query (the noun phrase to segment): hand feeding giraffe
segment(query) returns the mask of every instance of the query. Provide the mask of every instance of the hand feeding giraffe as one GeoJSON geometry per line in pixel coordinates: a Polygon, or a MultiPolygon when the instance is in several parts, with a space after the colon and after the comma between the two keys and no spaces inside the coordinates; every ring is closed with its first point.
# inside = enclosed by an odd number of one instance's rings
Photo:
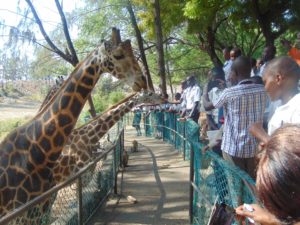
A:
{"type": "MultiPolygon", "coordinates": [[[[132,88],[136,91],[146,87],[145,79],[142,74],[137,62],[133,54],[130,41],[128,40],[123,42],[104,42],[94,51],[85,58],[75,69],[54,96],[32,120],[20,127],[12,131],[0,144],[0,216],[2,216],[48,190],[55,185],[53,174],[53,168],[63,149],[83,107],[88,97],[99,78],[102,73],[110,73],[119,79],[122,79],[128,82],[133,82],[132,88]]],[[[117,33],[115,28],[113,34],[117,33]]]]}
{"type": "Polygon", "coordinates": [[[131,95],[126,98],[118,103],[102,114],[94,118],[90,121],[84,125],[78,128],[73,130],[63,151],[58,160],[54,169],[54,177],[57,183],[59,183],[67,179],[69,176],[74,174],[78,171],[85,166],[95,158],[94,154],[97,150],[99,140],[104,136],[111,127],[115,124],[127,113],[135,106],[143,103],[154,104],[159,104],[164,103],[165,100],[159,95],[154,93],[145,91],[140,93],[131,95]]]}

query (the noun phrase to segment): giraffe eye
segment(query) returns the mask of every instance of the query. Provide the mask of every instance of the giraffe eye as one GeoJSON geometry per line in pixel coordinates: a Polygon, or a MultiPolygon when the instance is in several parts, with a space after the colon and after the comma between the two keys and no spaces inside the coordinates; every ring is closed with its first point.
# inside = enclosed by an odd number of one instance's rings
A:
{"type": "Polygon", "coordinates": [[[123,55],[114,55],[114,57],[116,60],[120,60],[126,57],[122,54],[123,55]]]}

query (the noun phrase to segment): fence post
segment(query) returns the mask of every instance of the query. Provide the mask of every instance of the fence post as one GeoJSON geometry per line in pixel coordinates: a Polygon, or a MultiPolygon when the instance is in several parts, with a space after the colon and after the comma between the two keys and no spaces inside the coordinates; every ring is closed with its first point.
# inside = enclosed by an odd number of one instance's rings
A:
{"type": "Polygon", "coordinates": [[[113,151],[113,168],[114,184],[114,194],[117,194],[117,156],[116,158],[117,154],[117,145],[116,145],[113,151]]]}
{"type": "Polygon", "coordinates": [[[183,158],[185,161],[186,157],[186,122],[187,121],[183,122],[183,158]]]}
{"type": "Polygon", "coordinates": [[[161,126],[162,136],[162,140],[165,141],[165,121],[164,120],[165,116],[165,112],[162,112],[161,115],[161,126]]]}
{"type": "Polygon", "coordinates": [[[82,183],[81,176],[79,176],[77,180],[77,186],[78,190],[77,188],[78,202],[78,223],[79,225],[83,225],[83,220],[82,205],[83,207],[82,200],[82,183]]]}
{"type": "Polygon", "coordinates": [[[121,168],[124,168],[123,160],[124,146],[124,129],[123,129],[120,134],[118,141],[120,147],[119,152],[119,158],[120,162],[119,163],[121,168]]]}
{"type": "Polygon", "coordinates": [[[190,195],[189,210],[190,224],[192,224],[193,218],[193,201],[194,195],[192,183],[194,182],[194,151],[191,143],[190,150],[190,185],[189,192],[190,195]]]}
{"type": "Polygon", "coordinates": [[[173,116],[173,128],[174,128],[172,132],[173,132],[173,144],[176,150],[176,134],[177,130],[176,125],[176,115],[174,111],[173,116]]]}

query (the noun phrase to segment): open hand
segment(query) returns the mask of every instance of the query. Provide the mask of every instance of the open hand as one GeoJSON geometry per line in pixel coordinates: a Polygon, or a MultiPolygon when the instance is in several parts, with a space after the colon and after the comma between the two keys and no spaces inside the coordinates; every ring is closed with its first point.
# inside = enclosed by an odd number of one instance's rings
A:
{"type": "Polygon", "coordinates": [[[238,216],[240,220],[241,218],[243,222],[247,216],[248,217],[252,219],[257,223],[258,223],[262,225],[280,225],[280,223],[273,214],[270,213],[265,209],[256,204],[250,204],[254,211],[250,212],[251,211],[244,210],[244,206],[242,205],[236,208],[236,213],[238,216]]]}

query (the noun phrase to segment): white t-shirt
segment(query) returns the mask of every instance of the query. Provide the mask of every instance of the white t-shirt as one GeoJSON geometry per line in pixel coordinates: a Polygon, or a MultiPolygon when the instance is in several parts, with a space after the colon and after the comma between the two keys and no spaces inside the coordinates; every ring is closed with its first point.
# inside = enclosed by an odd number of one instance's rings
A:
{"type": "Polygon", "coordinates": [[[225,74],[225,80],[227,81],[229,80],[229,76],[231,71],[231,67],[233,62],[232,60],[228,60],[224,62],[223,70],[225,74]]]}
{"type": "Polygon", "coordinates": [[[284,124],[289,123],[296,124],[300,124],[300,93],[296,95],[291,99],[284,105],[278,107],[275,111],[273,115],[268,124],[268,134],[271,135],[275,130],[279,128],[284,124]]]}
{"type": "Polygon", "coordinates": [[[180,105],[181,109],[182,110],[186,109],[186,94],[188,90],[188,88],[187,88],[183,90],[181,97],[181,101],[180,105]]]}
{"type": "MultiPolygon", "coordinates": [[[[223,91],[224,90],[217,88],[219,87],[215,87],[211,89],[208,94],[209,96],[210,102],[216,102],[219,98],[223,91]]],[[[214,118],[215,123],[218,123],[218,113],[219,109],[213,109],[212,111],[211,109],[213,120],[214,118]]]]}
{"type": "Polygon", "coordinates": [[[267,62],[263,64],[260,68],[258,73],[256,74],[261,77],[263,76],[263,74],[264,70],[267,64],[267,62]]]}
{"type": "Polygon", "coordinates": [[[194,87],[190,87],[187,89],[186,96],[186,109],[189,110],[193,109],[194,103],[198,101],[199,102],[200,102],[201,92],[200,87],[197,85],[192,86],[194,87]]]}

